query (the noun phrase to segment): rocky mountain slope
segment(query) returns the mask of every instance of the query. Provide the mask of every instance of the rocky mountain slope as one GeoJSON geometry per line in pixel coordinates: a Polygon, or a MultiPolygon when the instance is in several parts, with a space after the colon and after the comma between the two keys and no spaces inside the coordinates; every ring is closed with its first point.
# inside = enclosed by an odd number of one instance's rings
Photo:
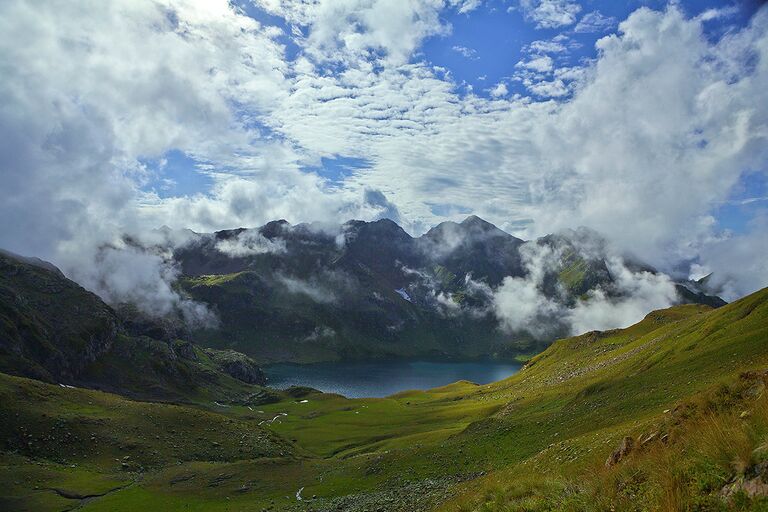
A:
{"type": "MultiPolygon", "coordinates": [[[[181,288],[192,297],[211,306],[222,319],[217,329],[192,333],[193,339],[210,347],[238,349],[262,362],[283,361],[306,362],[336,359],[398,357],[507,357],[540,351],[557,337],[571,333],[564,311],[586,302],[596,293],[603,301],[621,301],[637,292],[624,284],[617,271],[640,279],[657,272],[648,266],[612,259],[606,243],[595,233],[582,229],[525,243],[474,215],[460,223],[444,222],[416,239],[388,219],[373,222],[351,221],[339,227],[304,224],[293,226],[284,221],[275,221],[257,229],[238,229],[194,236],[173,254],[182,272],[181,288]],[[551,305],[548,312],[512,326],[499,320],[498,292],[510,280],[531,281],[531,288],[551,305]]],[[[722,299],[704,294],[695,282],[676,282],[676,302],[723,305],[722,299]]]]}
{"type": "Polygon", "coordinates": [[[204,350],[174,336],[151,320],[135,317],[129,322],[122,321],[127,312],[118,313],[96,296],[66,278],[52,265],[0,252],[0,371],[53,383],[107,390],[144,399],[180,400],[239,399],[249,396],[273,396],[250,385],[266,383],[261,369],[249,358],[233,351],[204,350]]]}

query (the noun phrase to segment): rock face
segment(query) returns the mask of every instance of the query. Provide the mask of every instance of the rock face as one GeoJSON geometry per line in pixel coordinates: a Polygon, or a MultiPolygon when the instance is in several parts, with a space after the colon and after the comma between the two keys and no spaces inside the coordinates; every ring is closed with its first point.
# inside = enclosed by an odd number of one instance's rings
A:
{"type": "Polygon", "coordinates": [[[66,278],[54,267],[43,262],[22,260],[5,253],[0,253],[0,371],[53,382],[76,379],[85,367],[110,350],[120,330],[119,322],[114,311],[96,296],[66,278]]]}
{"type": "Polygon", "coordinates": [[[633,451],[635,444],[633,437],[625,436],[618,447],[608,458],[605,463],[605,466],[609,468],[616,465],[620,462],[628,455],[633,451]]]}
{"type": "Polygon", "coordinates": [[[222,371],[232,377],[248,384],[265,385],[267,381],[266,377],[261,369],[253,360],[241,353],[231,350],[209,350],[205,352],[217,365],[222,371]]]}
{"type": "Polygon", "coordinates": [[[181,358],[193,361],[199,361],[193,343],[180,341],[174,347],[174,352],[181,358]]]}

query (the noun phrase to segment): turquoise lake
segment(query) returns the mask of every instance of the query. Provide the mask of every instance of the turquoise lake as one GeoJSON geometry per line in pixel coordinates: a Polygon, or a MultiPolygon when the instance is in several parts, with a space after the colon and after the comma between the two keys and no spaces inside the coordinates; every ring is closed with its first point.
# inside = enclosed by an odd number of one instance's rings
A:
{"type": "Polygon", "coordinates": [[[279,389],[283,389],[293,386],[305,386],[314,388],[324,392],[335,393],[351,398],[374,397],[385,397],[405,390],[426,389],[442,386],[460,380],[466,380],[481,384],[485,384],[503,379],[516,373],[523,365],[513,362],[485,361],[452,362],[414,361],[376,361],[372,362],[334,362],[305,365],[287,364],[275,364],[264,368],[268,381],[267,385],[279,389]]]}

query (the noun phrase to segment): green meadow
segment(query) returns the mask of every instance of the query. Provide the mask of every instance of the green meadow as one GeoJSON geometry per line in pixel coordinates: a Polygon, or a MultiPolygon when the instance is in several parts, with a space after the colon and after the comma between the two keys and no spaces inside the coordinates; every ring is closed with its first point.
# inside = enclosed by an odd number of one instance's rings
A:
{"type": "Polygon", "coordinates": [[[768,365],[768,289],[718,309],[689,305],[654,312],[630,328],[562,339],[529,360],[522,372],[489,386],[463,382],[427,391],[411,391],[380,399],[353,399],[296,388],[278,394],[279,400],[270,404],[218,406],[207,398],[182,404],[140,402],[97,391],[67,388],[0,374],[0,432],[5,442],[0,460],[0,509],[40,511],[233,510],[439,510],[443,511],[612,510],[764,510],[768,507],[762,482],[768,462],[768,397],[764,394],[768,365]],[[605,461],[623,442],[632,445],[609,466],[605,461]]]}

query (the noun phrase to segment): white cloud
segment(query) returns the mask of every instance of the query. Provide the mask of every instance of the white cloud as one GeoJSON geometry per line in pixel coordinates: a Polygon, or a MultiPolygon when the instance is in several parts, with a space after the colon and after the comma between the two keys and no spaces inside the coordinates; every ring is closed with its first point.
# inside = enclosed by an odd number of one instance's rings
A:
{"type": "Polygon", "coordinates": [[[728,300],[734,300],[746,293],[756,291],[768,284],[768,258],[763,257],[768,253],[768,215],[764,212],[753,220],[747,232],[736,235],[729,234],[712,241],[704,246],[700,254],[701,263],[694,268],[700,278],[714,271],[709,285],[712,292],[718,293],[728,300]]]}
{"type": "Polygon", "coordinates": [[[536,28],[556,28],[570,25],[576,22],[576,17],[581,10],[581,6],[577,3],[569,0],[520,0],[520,7],[526,19],[536,23],[536,28]]]}
{"type": "Polygon", "coordinates": [[[547,247],[534,244],[527,244],[521,248],[521,254],[527,273],[527,277],[507,277],[493,294],[493,302],[494,312],[503,329],[513,332],[526,331],[538,338],[550,337],[557,328],[558,320],[564,308],[560,303],[544,294],[542,288],[546,273],[552,271],[560,257],[559,252],[547,247]]]}
{"type": "Polygon", "coordinates": [[[697,19],[704,22],[719,19],[731,17],[739,12],[739,8],[734,5],[721,8],[711,8],[704,11],[696,17],[697,19]]]}
{"type": "Polygon", "coordinates": [[[609,270],[616,283],[614,288],[622,294],[617,297],[610,297],[602,288],[590,292],[587,298],[578,301],[575,307],[567,312],[572,334],[579,334],[593,330],[603,330],[627,327],[640,321],[651,311],[670,307],[679,300],[674,285],[667,275],[644,272],[631,272],[620,259],[614,257],[607,260],[609,270]]]}
{"type": "MultiPolygon", "coordinates": [[[[439,18],[439,12],[445,5],[443,0],[416,0],[404,3],[396,3],[385,0],[322,0],[309,2],[302,0],[253,0],[255,4],[275,15],[283,17],[290,23],[306,29],[307,34],[304,46],[310,56],[321,61],[328,60],[354,61],[366,56],[371,52],[384,52],[388,60],[395,63],[404,63],[425,37],[447,33],[448,27],[442,24],[439,18]]],[[[469,12],[479,5],[479,1],[465,0],[461,2],[451,2],[462,12],[469,12]]]]}
{"type": "Polygon", "coordinates": [[[47,6],[12,0],[0,4],[0,66],[6,70],[0,86],[5,105],[0,116],[0,187],[3,191],[1,244],[22,253],[37,254],[60,265],[66,273],[113,302],[129,300],[152,306],[147,310],[165,312],[187,303],[168,285],[174,277],[163,260],[120,246],[122,232],[147,232],[136,218],[136,187],[145,171],[137,160],[141,157],[158,157],[173,147],[212,157],[241,150],[249,143],[248,131],[238,124],[230,106],[233,101],[248,102],[266,111],[284,94],[282,49],[253,19],[236,16],[225,2],[67,2],[47,6]]]}
{"type": "MultiPolygon", "coordinates": [[[[218,318],[205,305],[180,296],[172,287],[171,283],[176,280],[179,272],[168,255],[124,245],[100,247],[90,261],[80,261],[70,268],[71,277],[88,289],[92,290],[111,304],[132,303],[144,314],[151,317],[160,317],[170,315],[178,316],[191,326],[196,327],[204,326],[209,327],[216,324],[218,318]]],[[[76,256],[80,258],[83,252],[79,247],[76,256]]]]}
{"type": "Polygon", "coordinates": [[[286,252],[286,245],[284,240],[278,238],[273,240],[265,237],[255,230],[248,230],[242,232],[231,238],[218,240],[215,246],[216,250],[231,257],[244,257],[258,254],[273,253],[282,253],[286,252]]]}
{"type": "Polygon", "coordinates": [[[547,55],[539,55],[532,57],[526,61],[521,61],[516,64],[516,67],[530,70],[542,73],[550,72],[553,68],[553,59],[547,55]]]}
{"type": "Polygon", "coordinates": [[[561,79],[550,81],[539,81],[526,83],[526,87],[534,94],[537,96],[547,98],[558,98],[566,95],[570,92],[569,88],[561,79]]]}
{"type": "Polygon", "coordinates": [[[605,16],[596,10],[586,14],[582,17],[578,24],[574,27],[574,31],[578,33],[584,33],[605,32],[616,26],[617,19],[605,16]]]}
{"type": "Polygon", "coordinates": [[[457,45],[452,47],[452,50],[458,53],[466,58],[475,60],[478,59],[476,50],[462,46],[457,45]]]}
{"type": "Polygon", "coordinates": [[[475,10],[482,5],[482,0],[449,0],[449,2],[452,6],[456,7],[458,12],[461,14],[466,14],[475,10]]]}
{"type": "Polygon", "coordinates": [[[492,97],[496,98],[500,98],[508,95],[508,89],[506,83],[500,82],[493,88],[489,92],[492,97]]]}
{"type": "Polygon", "coordinates": [[[568,51],[565,45],[558,41],[550,40],[535,40],[527,45],[523,50],[529,53],[539,54],[544,53],[562,53],[568,51]]]}
{"type": "Polygon", "coordinates": [[[604,259],[609,273],[613,281],[607,288],[595,288],[585,297],[577,299],[575,304],[569,306],[564,290],[560,289],[559,293],[544,294],[545,275],[557,272],[563,255],[562,248],[533,244],[523,246],[521,253],[527,275],[523,277],[507,277],[493,293],[493,303],[494,313],[503,329],[513,332],[526,331],[538,338],[549,338],[563,333],[562,329],[571,334],[580,334],[588,331],[627,327],[641,320],[651,310],[666,308],[674,304],[679,300],[674,284],[667,275],[630,270],[622,259],[611,248],[597,247],[586,238],[586,244],[577,242],[576,248],[583,257],[604,259]]]}
{"type": "Polygon", "coordinates": [[[279,275],[278,279],[288,292],[294,294],[305,295],[315,302],[325,304],[335,303],[338,300],[333,290],[317,283],[307,281],[284,275],[279,275]]]}

